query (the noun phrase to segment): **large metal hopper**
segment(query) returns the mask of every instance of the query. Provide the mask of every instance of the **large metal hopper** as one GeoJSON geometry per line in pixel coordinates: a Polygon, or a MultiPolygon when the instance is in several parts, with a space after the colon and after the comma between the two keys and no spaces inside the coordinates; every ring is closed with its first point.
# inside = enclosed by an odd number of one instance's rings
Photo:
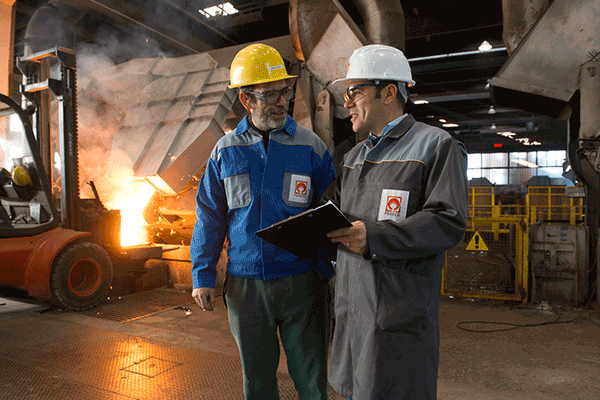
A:
{"type": "Polygon", "coordinates": [[[596,0],[555,0],[545,11],[498,73],[491,81],[491,91],[493,100],[497,104],[505,105],[561,119],[569,118],[570,110],[568,104],[574,94],[579,88],[581,66],[592,59],[598,59],[600,51],[600,3],[596,0]]]}
{"type": "Polygon", "coordinates": [[[128,76],[137,77],[138,82],[148,83],[132,97],[123,94],[128,100],[130,108],[113,138],[113,152],[119,151],[131,159],[135,176],[144,178],[164,194],[173,195],[179,192],[204,166],[217,140],[224,135],[222,127],[232,107],[236,92],[227,88],[229,77],[229,70],[219,66],[213,57],[206,53],[183,57],[168,59],[147,60],[146,66],[152,62],[151,68],[141,68],[148,73],[140,78],[140,61],[135,60],[123,65],[117,66],[114,73],[124,77],[128,76]]]}

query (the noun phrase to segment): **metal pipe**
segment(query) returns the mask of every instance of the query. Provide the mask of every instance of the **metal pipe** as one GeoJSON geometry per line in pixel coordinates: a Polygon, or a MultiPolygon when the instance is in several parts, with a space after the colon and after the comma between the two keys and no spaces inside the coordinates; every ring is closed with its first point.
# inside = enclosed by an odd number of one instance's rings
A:
{"type": "Polygon", "coordinates": [[[365,35],[371,44],[383,44],[395,47],[403,51],[405,50],[405,17],[399,0],[353,0],[363,18],[365,23],[365,35]]]}
{"type": "Polygon", "coordinates": [[[72,48],[74,47],[72,42],[74,27],[70,22],[78,16],[80,10],[56,0],[52,0],[38,7],[29,20],[25,33],[24,57],[51,48],[57,45],[72,48]]]}
{"type": "Polygon", "coordinates": [[[454,57],[470,55],[489,53],[506,51],[508,49],[505,47],[501,47],[499,48],[493,48],[488,51],[484,51],[478,50],[461,52],[436,55],[424,57],[420,57],[412,58],[408,59],[409,62],[413,62],[429,60],[440,59],[454,57]]]}
{"type": "Polygon", "coordinates": [[[594,60],[586,63],[581,67],[580,78],[580,88],[581,108],[580,112],[581,120],[581,124],[579,134],[580,139],[585,140],[600,140],[600,62],[594,60]]]}
{"type": "Polygon", "coordinates": [[[514,51],[525,36],[542,14],[549,4],[549,0],[502,0],[503,24],[503,41],[507,48],[510,55],[514,51]]]}

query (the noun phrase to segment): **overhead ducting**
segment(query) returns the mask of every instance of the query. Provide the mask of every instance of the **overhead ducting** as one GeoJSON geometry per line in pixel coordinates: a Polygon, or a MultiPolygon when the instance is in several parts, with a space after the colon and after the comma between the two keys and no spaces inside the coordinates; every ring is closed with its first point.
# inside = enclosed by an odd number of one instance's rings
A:
{"type": "MultiPolygon", "coordinates": [[[[405,17],[400,2],[396,0],[353,0],[364,21],[364,32],[359,29],[356,23],[348,14],[338,0],[290,0],[290,29],[297,59],[307,61],[317,46],[323,39],[326,32],[336,17],[343,19],[352,33],[363,44],[384,44],[395,47],[403,51],[405,47],[405,17]]],[[[338,40],[343,40],[339,45],[344,45],[343,41],[346,36],[339,36],[338,40]]]]}
{"type": "Polygon", "coordinates": [[[399,0],[376,1],[372,0],[355,0],[355,4],[360,11],[365,23],[365,34],[361,31],[356,23],[337,0],[290,0],[290,32],[297,58],[305,62],[305,67],[321,87],[332,93],[335,100],[337,114],[342,117],[347,117],[347,111],[342,107],[343,101],[341,89],[330,85],[333,80],[345,76],[349,57],[355,49],[367,44],[385,44],[404,50],[405,34],[405,19],[399,0]]]}
{"type": "Polygon", "coordinates": [[[353,0],[363,18],[365,26],[364,31],[366,37],[370,44],[383,44],[395,47],[403,51],[405,50],[405,17],[399,0],[353,0]]]}
{"type": "Polygon", "coordinates": [[[72,48],[75,28],[71,21],[75,20],[78,14],[82,13],[83,7],[72,6],[57,0],[51,0],[37,8],[31,17],[27,25],[24,42],[25,43],[24,54],[26,56],[57,46],[72,48]]]}
{"type": "Polygon", "coordinates": [[[540,17],[549,4],[549,0],[502,0],[503,20],[503,41],[510,56],[531,28],[540,17]]]}

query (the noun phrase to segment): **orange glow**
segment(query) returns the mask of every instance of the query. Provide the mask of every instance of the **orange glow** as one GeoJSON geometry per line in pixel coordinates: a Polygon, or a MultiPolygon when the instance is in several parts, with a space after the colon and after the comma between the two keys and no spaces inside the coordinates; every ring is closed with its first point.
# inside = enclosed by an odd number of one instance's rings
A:
{"type": "Polygon", "coordinates": [[[147,224],[143,216],[143,210],[146,205],[152,196],[155,190],[148,182],[142,181],[137,181],[131,178],[130,182],[124,185],[122,190],[114,194],[108,205],[108,209],[117,209],[121,211],[121,246],[131,246],[140,244],[149,243],[149,239],[143,227],[147,224]]]}

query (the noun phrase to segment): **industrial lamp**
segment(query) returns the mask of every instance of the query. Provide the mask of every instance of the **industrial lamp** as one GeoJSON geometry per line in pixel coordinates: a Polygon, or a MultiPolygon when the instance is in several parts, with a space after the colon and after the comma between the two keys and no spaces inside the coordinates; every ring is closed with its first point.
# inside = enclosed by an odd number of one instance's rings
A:
{"type": "Polygon", "coordinates": [[[491,50],[492,49],[492,45],[487,41],[484,40],[478,48],[479,51],[486,52],[491,50]]]}

